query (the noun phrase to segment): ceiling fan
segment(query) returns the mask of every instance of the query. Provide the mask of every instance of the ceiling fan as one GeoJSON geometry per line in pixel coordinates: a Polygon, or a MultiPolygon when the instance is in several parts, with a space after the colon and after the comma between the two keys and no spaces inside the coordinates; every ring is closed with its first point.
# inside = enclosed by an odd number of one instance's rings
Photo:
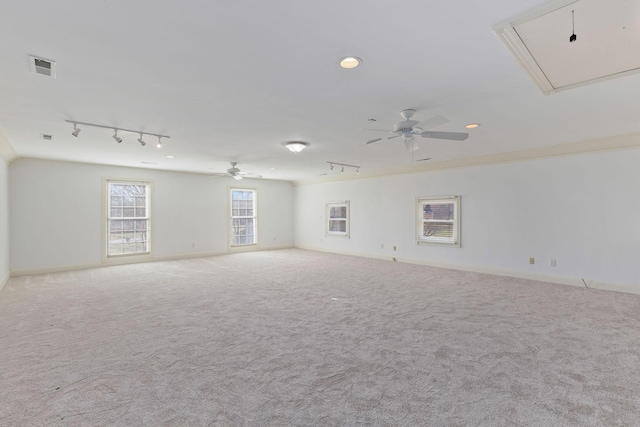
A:
{"type": "Polygon", "coordinates": [[[413,137],[417,135],[426,138],[432,138],[441,139],[462,141],[467,139],[470,134],[461,132],[444,132],[430,131],[430,129],[448,122],[447,118],[437,115],[424,121],[420,122],[411,119],[415,112],[412,108],[399,112],[404,120],[395,124],[393,130],[389,131],[377,129],[368,129],[366,130],[380,131],[395,134],[386,138],[377,138],[367,141],[365,145],[371,144],[379,141],[391,139],[399,137],[403,137],[406,149],[410,151],[414,151],[419,148],[413,137]]]}
{"type": "Polygon", "coordinates": [[[240,180],[244,178],[262,178],[262,175],[252,173],[248,173],[240,171],[240,169],[236,167],[237,162],[230,162],[231,166],[226,173],[214,173],[210,176],[230,176],[236,180],[240,180]]]}

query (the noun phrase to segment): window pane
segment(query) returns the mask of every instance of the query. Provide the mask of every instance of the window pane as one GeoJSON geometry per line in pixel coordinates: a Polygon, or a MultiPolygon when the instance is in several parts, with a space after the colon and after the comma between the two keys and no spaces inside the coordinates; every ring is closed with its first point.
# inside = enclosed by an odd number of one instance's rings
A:
{"type": "Polygon", "coordinates": [[[338,206],[336,207],[331,207],[330,210],[330,218],[341,218],[346,219],[347,215],[347,210],[346,206],[338,206]]]}
{"type": "Polygon", "coordinates": [[[451,222],[444,223],[434,222],[424,222],[423,227],[423,235],[427,237],[441,238],[445,238],[449,239],[453,237],[453,230],[454,224],[451,222]]]}
{"type": "Polygon", "coordinates": [[[455,209],[453,201],[452,203],[428,203],[423,206],[424,219],[445,220],[454,220],[455,209]]]}
{"type": "Polygon", "coordinates": [[[147,219],[136,220],[132,218],[146,218],[149,213],[147,209],[148,201],[148,185],[144,184],[108,183],[110,208],[109,213],[111,218],[108,223],[108,256],[141,253],[148,253],[148,231],[149,223],[147,219]]]}
{"type": "Polygon", "coordinates": [[[346,220],[330,220],[329,223],[329,231],[334,232],[346,232],[346,220]]]}
{"type": "Polygon", "coordinates": [[[231,193],[231,245],[238,245],[255,244],[255,224],[254,217],[255,213],[254,198],[254,191],[250,190],[232,190],[231,193]]]}

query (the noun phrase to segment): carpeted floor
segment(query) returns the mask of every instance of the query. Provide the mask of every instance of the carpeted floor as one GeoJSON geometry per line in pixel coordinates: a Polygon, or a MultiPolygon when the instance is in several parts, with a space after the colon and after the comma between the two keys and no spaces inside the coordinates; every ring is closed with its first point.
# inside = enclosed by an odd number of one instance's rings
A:
{"type": "Polygon", "coordinates": [[[487,275],[292,249],[113,267],[11,279],[0,293],[0,426],[567,426],[640,426],[640,296],[586,289],[487,275]]]}

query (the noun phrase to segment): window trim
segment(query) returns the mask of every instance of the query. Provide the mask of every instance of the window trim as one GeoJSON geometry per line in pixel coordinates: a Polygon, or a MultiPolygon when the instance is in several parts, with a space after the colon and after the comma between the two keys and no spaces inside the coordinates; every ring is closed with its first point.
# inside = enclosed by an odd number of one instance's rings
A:
{"type": "Polygon", "coordinates": [[[325,205],[325,236],[328,237],[345,238],[350,239],[350,201],[334,201],[332,202],[327,202],[325,205]],[[345,220],[346,224],[346,232],[340,232],[330,231],[330,227],[329,224],[331,220],[330,215],[330,211],[332,207],[342,207],[346,207],[346,216],[345,220]]]}
{"type": "Polygon", "coordinates": [[[228,186],[228,207],[227,211],[228,221],[228,237],[227,242],[229,250],[241,250],[249,248],[258,247],[258,201],[257,188],[253,187],[246,187],[228,186]],[[232,193],[234,190],[239,191],[252,191],[253,193],[254,214],[252,218],[254,219],[254,242],[246,244],[233,244],[233,221],[232,208],[233,204],[232,193]]]}
{"type": "Polygon", "coordinates": [[[461,196],[444,196],[442,197],[417,197],[415,205],[416,220],[415,225],[415,237],[417,245],[425,244],[454,247],[461,247],[461,212],[461,196]],[[431,238],[423,235],[424,217],[423,208],[425,204],[451,203],[452,201],[454,205],[454,219],[450,221],[453,223],[453,241],[435,238],[431,238]]]}
{"type": "Polygon", "coordinates": [[[102,245],[102,261],[112,263],[125,263],[130,262],[134,259],[138,261],[148,260],[153,258],[155,240],[154,236],[153,217],[154,187],[152,180],[137,179],[114,177],[102,177],[102,245]],[[109,255],[108,251],[109,239],[109,232],[108,221],[110,216],[108,211],[110,204],[109,199],[110,195],[109,188],[109,183],[116,183],[146,185],[148,188],[147,199],[147,219],[148,223],[147,246],[148,251],[143,253],[122,254],[116,255],[109,255]]]}

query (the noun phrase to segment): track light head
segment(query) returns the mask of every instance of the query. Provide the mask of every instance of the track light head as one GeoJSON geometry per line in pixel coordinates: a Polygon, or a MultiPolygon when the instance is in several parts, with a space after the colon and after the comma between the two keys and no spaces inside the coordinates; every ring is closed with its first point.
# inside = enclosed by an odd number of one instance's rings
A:
{"type": "Polygon", "coordinates": [[[146,142],[142,139],[143,135],[144,134],[140,133],[140,138],[138,138],[138,142],[142,145],[140,146],[145,146],[146,144],[146,142]]]}
{"type": "Polygon", "coordinates": [[[344,170],[344,166],[342,166],[341,172],[344,172],[345,168],[344,170]]]}
{"type": "Polygon", "coordinates": [[[162,148],[162,144],[161,137],[158,137],[158,141],[156,145],[157,148],[162,148]]]}
{"type": "Polygon", "coordinates": [[[74,137],[78,137],[79,134],[81,130],[80,128],[77,128],[77,124],[75,122],[74,124],[74,132],[73,130],[72,134],[74,137]]]}
{"type": "Polygon", "coordinates": [[[114,129],[114,133],[113,138],[117,143],[121,143],[122,142],[122,138],[118,137],[117,133],[117,129],[114,129]]]}
{"type": "Polygon", "coordinates": [[[330,164],[330,170],[333,170],[334,169],[334,165],[332,164],[330,164]]]}

